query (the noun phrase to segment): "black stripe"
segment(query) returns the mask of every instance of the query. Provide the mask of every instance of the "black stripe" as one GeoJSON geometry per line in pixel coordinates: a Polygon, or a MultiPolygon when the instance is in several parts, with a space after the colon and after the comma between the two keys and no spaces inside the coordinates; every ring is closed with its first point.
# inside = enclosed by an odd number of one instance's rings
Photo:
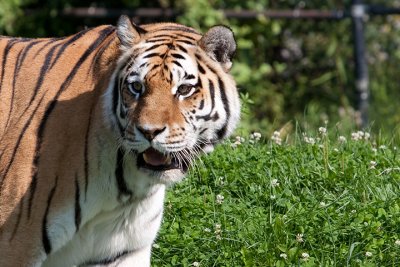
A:
{"type": "Polygon", "coordinates": [[[199,136],[203,134],[204,132],[208,130],[208,128],[206,128],[204,129],[199,132],[199,136]]]}
{"type": "Polygon", "coordinates": [[[160,57],[160,54],[158,53],[150,53],[145,56],[143,58],[158,57],[160,57]]]}
{"type": "Polygon", "coordinates": [[[178,40],[180,39],[176,40],[176,42],[180,42],[191,45],[196,45],[194,42],[186,40],[178,40]]]}
{"type": "Polygon", "coordinates": [[[200,76],[197,83],[195,86],[195,87],[199,89],[203,88],[201,78],[200,80],[200,76]]]}
{"type": "Polygon", "coordinates": [[[211,102],[212,103],[211,107],[211,111],[214,110],[215,104],[215,91],[214,84],[211,79],[210,81],[209,79],[209,87],[211,102]]]}
{"type": "Polygon", "coordinates": [[[154,39],[161,38],[165,38],[163,37],[170,38],[176,38],[176,36],[169,34],[157,34],[159,35],[155,35],[148,39],[148,41],[150,41],[154,39]]]}
{"type": "Polygon", "coordinates": [[[46,41],[45,40],[46,44],[39,48],[34,55],[33,58],[34,59],[48,46],[52,45],[55,42],[59,40],[57,39],[51,39],[46,41]]]}
{"type": "Polygon", "coordinates": [[[181,34],[177,33],[176,35],[180,37],[186,38],[191,40],[196,41],[196,39],[190,36],[184,35],[186,34],[181,34]]]}
{"type": "Polygon", "coordinates": [[[80,197],[80,191],[78,179],[78,175],[76,173],[75,178],[75,221],[76,231],[78,231],[80,226],[81,220],[81,214],[80,197]]]}
{"type": "MultiPolygon", "coordinates": [[[[106,49],[107,49],[114,40],[114,38],[110,38],[110,40],[103,45],[102,46],[98,51],[95,56],[91,63],[90,67],[88,68],[87,75],[90,75],[90,71],[96,71],[99,70],[94,67],[98,62],[98,59],[101,58],[101,57],[106,49]]],[[[132,63],[129,64],[133,64],[133,61],[132,63]]]]}
{"type": "Polygon", "coordinates": [[[171,53],[171,56],[178,59],[185,59],[185,57],[177,53],[171,53]]]}
{"type": "Polygon", "coordinates": [[[9,41],[8,39],[7,45],[6,45],[3,53],[2,66],[2,73],[0,83],[0,93],[1,91],[3,82],[5,75],[5,68],[7,61],[7,56],[9,55],[9,51],[12,47],[13,45],[17,43],[17,40],[15,39],[10,39],[9,41]]]}
{"type": "Polygon", "coordinates": [[[51,60],[53,56],[55,49],[58,48],[59,44],[58,45],[54,45],[45,56],[45,59],[40,70],[39,76],[32,95],[30,100],[27,106],[23,112],[24,114],[31,105],[36,97],[38,92],[42,85],[44,80],[45,80],[46,74],[49,69],[51,60]]]}
{"type": "Polygon", "coordinates": [[[152,50],[164,45],[166,44],[155,44],[145,50],[143,53],[145,53],[152,50]]]}
{"type": "Polygon", "coordinates": [[[206,72],[199,62],[197,62],[198,69],[201,74],[205,74],[206,72]]]}
{"type": "Polygon", "coordinates": [[[229,123],[230,115],[230,109],[228,100],[226,95],[225,88],[225,87],[222,80],[220,79],[218,79],[218,83],[220,92],[221,99],[223,103],[224,109],[226,112],[226,116],[225,121],[223,127],[219,130],[217,131],[217,135],[219,139],[221,139],[226,135],[228,123],[229,123]]]}
{"type": "Polygon", "coordinates": [[[161,42],[170,41],[170,39],[161,38],[159,39],[155,39],[151,38],[151,39],[146,40],[146,43],[150,43],[161,42]]]}
{"type": "Polygon", "coordinates": [[[97,266],[100,265],[108,265],[113,263],[122,257],[132,253],[135,252],[131,250],[127,250],[116,254],[115,256],[110,256],[110,257],[98,260],[90,260],[86,261],[78,266],[79,267],[95,265],[97,266]]]}
{"type": "Polygon", "coordinates": [[[15,86],[17,78],[16,76],[17,72],[17,64],[19,61],[22,55],[23,50],[20,50],[17,57],[15,66],[14,67],[14,71],[12,85],[11,91],[10,106],[9,112],[7,118],[6,125],[5,123],[5,128],[7,128],[9,124],[12,114],[14,106],[15,88],[15,86]]]}
{"type": "Polygon", "coordinates": [[[20,134],[14,147],[13,152],[6,168],[3,169],[0,173],[1,178],[0,183],[0,197],[1,195],[1,189],[4,183],[6,177],[13,163],[18,149],[21,141],[26,131],[30,125],[33,120],[33,118],[35,114],[40,106],[44,98],[44,95],[43,95],[35,109],[32,112],[29,118],[23,127],[20,134]]]}
{"type": "Polygon", "coordinates": [[[123,160],[124,152],[122,148],[119,148],[117,153],[116,166],[115,172],[115,176],[117,183],[118,190],[119,192],[118,197],[120,200],[122,194],[123,195],[128,195],[132,196],[132,192],[130,189],[129,190],[125,181],[124,175],[124,171],[123,160]]]}
{"type": "Polygon", "coordinates": [[[28,217],[30,219],[33,200],[36,189],[36,187],[38,176],[38,167],[40,159],[40,155],[41,147],[43,139],[44,132],[47,122],[57,103],[58,99],[61,94],[69,85],[72,80],[73,79],[83,63],[89,56],[113,31],[113,27],[109,27],[102,30],[99,34],[100,36],[86,49],[84,54],[80,58],[71,71],[60,87],[52,101],[50,102],[45,111],[42,119],[40,123],[37,135],[37,139],[36,144],[35,153],[32,166],[32,174],[33,172],[31,183],[29,187],[30,189],[29,199],[28,206],[28,217]]]}
{"type": "Polygon", "coordinates": [[[36,45],[42,42],[44,42],[40,40],[35,40],[37,41],[31,41],[23,50],[23,54],[20,61],[17,61],[17,72],[15,76],[16,77],[17,77],[24,62],[26,57],[27,56],[29,51],[36,45]]]}
{"type": "Polygon", "coordinates": [[[180,67],[183,68],[183,67],[178,61],[174,60],[173,59],[172,63],[175,64],[180,67]]]}
{"type": "Polygon", "coordinates": [[[57,186],[58,181],[58,177],[57,176],[55,180],[55,184],[53,187],[50,192],[47,200],[47,204],[44,216],[43,215],[42,228],[42,241],[44,249],[46,254],[48,254],[51,252],[52,246],[51,248],[51,243],[48,236],[47,227],[47,219],[51,202],[55,192],[55,190],[57,186]]]}
{"type": "Polygon", "coordinates": [[[89,155],[89,138],[91,125],[92,119],[92,113],[94,109],[95,104],[92,104],[89,114],[88,124],[85,135],[85,139],[84,158],[84,165],[85,185],[85,200],[87,199],[87,195],[89,175],[89,159],[88,161],[89,155]]]}
{"type": "Polygon", "coordinates": [[[210,120],[211,118],[211,113],[213,112],[215,105],[215,89],[214,84],[211,79],[210,81],[209,79],[209,88],[211,103],[211,109],[209,114],[202,116],[195,116],[196,120],[202,119],[205,120],[210,120]]]}
{"type": "Polygon", "coordinates": [[[175,26],[169,26],[161,28],[160,31],[180,31],[184,32],[191,33],[195,34],[200,35],[196,30],[186,27],[186,26],[177,25],[175,26]]]}
{"type": "MultiPolygon", "coordinates": [[[[74,35],[64,43],[63,43],[61,47],[58,51],[50,67],[50,69],[52,69],[64,52],[69,45],[70,45],[84,36],[90,29],[86,29],[74,35]]],[[[105,30],[102,30],[101,33],[102,35],[102,32],[105,30]]],[[[109,29],[108,27],[107,29],[109,29]]]]}
{"type": "Polygon", "coordinates": [[[198,108],[200,110],[202,110],[204,107],[204,100],[203,98],[200,102],[200,104],[198,108]]]}
{"type": "Polygon", "coordinates": [[[150,73],[156,69],[160,67],[160,64],[155,64],[155,65],[151,67],[151,69],[147,72],[150,73]]]}
{"type": "Polygon", "coordinates": [[[120,79],[117,77],[116,76],[114,83],[113,91],[112,104],[112,109],[115,116],[115,118],[119,132],[119,133],[123,138],[124,134],[124,128],[121,123],[117,115],[118,113],[118,109],[120,97],[119,86],[120,79]]]}
{"type": "Polygon", "coordinates": [[[182,46],[178,44],[177,46],[179,49],[180,50],[185,53],[189,52],[187,50],[187,49],[182,46]]]}

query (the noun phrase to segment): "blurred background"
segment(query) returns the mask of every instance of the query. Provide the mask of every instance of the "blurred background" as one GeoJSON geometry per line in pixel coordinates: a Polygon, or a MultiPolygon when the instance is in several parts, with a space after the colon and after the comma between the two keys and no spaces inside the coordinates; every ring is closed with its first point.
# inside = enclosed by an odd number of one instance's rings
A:
{"type": "MultiPolygon", "coordinates": [[[[29,37],[62,36],[72,34],[87,27],[92,27],[102,24],[115,24],[120,14],[127,14],[138,24],[165,21],[174,21],[191,26],[203,32],[211,26],[218,24],[228,24],[236,34],[238,47],[232,72],[238,84],[243,104],[243,117],[239,132],[246,133],[254,131],[260,132],[265,136],[270,136],[273,131],[278,130],[289,132],[298,129],[305,131],[323,126],[333,127],[340,132],[348,132],[366,127],[368,131],[385,136],[400,143],[400,24],[400,15],[373,15],[367,12],[363,16],[365,43],[365,56],[369,77],[368,121],[364,125],[359,110],[359,94],[356,89],[353,26],[351,16],[352,0],[308,0],[304,1],[294,0],[141,0],[87,1],[79,0],[1,0],[0,5],[0,34],[29,37]]],[[[382,7],[400,8],[399,0],[365,1],[364,4],[382,7]]]]}

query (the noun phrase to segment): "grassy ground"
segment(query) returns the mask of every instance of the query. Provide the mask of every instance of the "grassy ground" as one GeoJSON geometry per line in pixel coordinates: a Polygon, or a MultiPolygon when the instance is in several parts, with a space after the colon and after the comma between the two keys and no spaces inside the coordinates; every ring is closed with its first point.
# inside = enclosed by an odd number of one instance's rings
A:
{"type": "Polygon", "coordinates": [[[357,134],[341,137],[336,134],[324,135],[324,128],[310,136],[298,135],[288,144],[284,140],[280,146],[279,134],[269,142],[247,137],[221,145],[212,155],[203,158],[185,181],[169,190],[162,228],[153,249],[152,266],[346,266],[400,266],[400,157],[398,149],[388,142],[377,141],[373,136],[357,134]]]}

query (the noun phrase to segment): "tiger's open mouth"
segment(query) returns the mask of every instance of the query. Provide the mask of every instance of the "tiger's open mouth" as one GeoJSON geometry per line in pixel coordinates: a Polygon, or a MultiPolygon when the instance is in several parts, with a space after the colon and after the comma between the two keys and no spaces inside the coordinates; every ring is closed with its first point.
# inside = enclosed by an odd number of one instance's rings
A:
{"type": "Polygon", "coordinates": [[[188,161],[184,160],[179,162],[176,158],[169,155],[166,155],[160,152],[153,148],[149,148],[138,155],[137,165],[139,169],[140,168],[148,169],[154,171],[164,171],[174,169],[178,169],[185,173],[187,172],[189,167],[188,165],[188,161]]]}

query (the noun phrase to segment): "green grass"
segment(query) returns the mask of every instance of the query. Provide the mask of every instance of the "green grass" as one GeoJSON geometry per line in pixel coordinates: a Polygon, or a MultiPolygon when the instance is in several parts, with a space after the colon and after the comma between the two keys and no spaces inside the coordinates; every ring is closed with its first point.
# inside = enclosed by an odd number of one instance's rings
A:
{"type": "Polygon", "coordinates": [[[303,135],[297,135],[289,143],[285,141],[280,145],[264,140],[254,142],[248,138],[234,149],[230,141],[218,147],[214,153],[205,157],[197,165],[186,180],[170,189],[167,196],[163,224],[153,249],[152,266],[210,266],[400,266],[400,244],[396,244],[400,238],[400,157],[398,149],[389,143],[373,139],[356,141],[346,136],[347,142],[341,143],[335,133],[328,137],[315,132],[315,144],[305,143],[303,135]]]}

